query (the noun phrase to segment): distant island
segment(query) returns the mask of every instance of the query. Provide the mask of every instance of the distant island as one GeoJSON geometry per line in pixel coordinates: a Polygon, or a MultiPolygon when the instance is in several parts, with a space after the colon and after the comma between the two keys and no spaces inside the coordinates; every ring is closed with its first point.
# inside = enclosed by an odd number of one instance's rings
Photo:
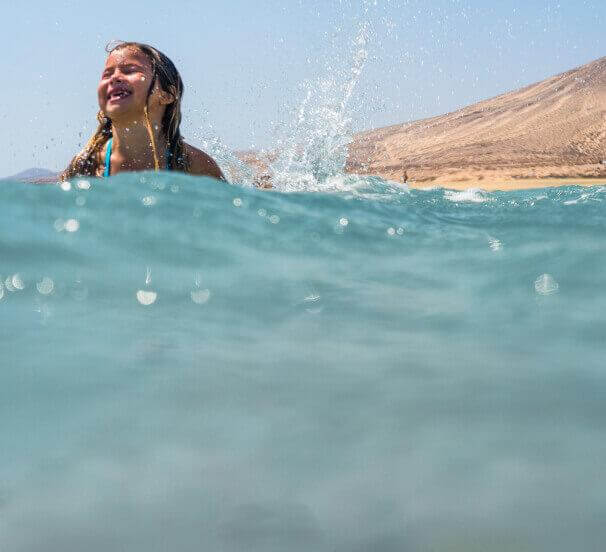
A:
{"type": "Polygon", "coordinates": [[[606,183],[606,57],[583,66],[516,91],[493,98],[445,115],[368,131],[356,134],[350,146],[346,170],[351,173],[377,175],[393,181],[406,182],[415,187],[442,186],[452,188],[512,189],[575,183],[584,184],[606,183]]]}
{"type": "Polygon", "coordinates": [[[7,177],[2,178],[1,180],[8,180],[31,181],[39,181],[46,182],[51,181],[59,177],[58,173],[42,168],[29,168],[14,175],[7,177]]]}

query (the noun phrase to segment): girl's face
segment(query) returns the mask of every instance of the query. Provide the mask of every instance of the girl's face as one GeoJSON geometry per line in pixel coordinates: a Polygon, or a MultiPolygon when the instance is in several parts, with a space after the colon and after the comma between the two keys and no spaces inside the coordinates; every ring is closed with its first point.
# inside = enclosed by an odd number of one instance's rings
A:
{"type": "MultiPolygon", "coordinates": [[[[98,100],[100,109],[111,119],[131,119],[140,117],[148,99],[148,91],[153,77],[152,66],[147,56],[136,48],[126,47],[114,51],[108,56],[98,87],[98,100]]],[[[152,107],[158,108],[157,98],[159,90],[158,81],[154,86],[154,92],[149,99],[149,110],[151,115],[152,107]]]]}

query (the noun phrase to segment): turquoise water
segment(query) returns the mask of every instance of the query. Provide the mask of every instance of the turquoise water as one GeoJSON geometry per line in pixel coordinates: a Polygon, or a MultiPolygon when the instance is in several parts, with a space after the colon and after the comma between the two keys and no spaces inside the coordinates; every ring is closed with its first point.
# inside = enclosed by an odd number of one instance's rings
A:
{"type": "Polygon", "coordinates": [[[0,221],[0,360],[0,550],[13,551],[380,551],[600,551],[605,539],[606,385],[604,334],[606,330],[606,189],[573,187],[508,193],[409,191],[374,178],[338,177],[321,192],[286,193],[254,190],[177,174],[123,174],[108,180],[73,181],[71,188],[1,183],[3,215],[0,221]]]}

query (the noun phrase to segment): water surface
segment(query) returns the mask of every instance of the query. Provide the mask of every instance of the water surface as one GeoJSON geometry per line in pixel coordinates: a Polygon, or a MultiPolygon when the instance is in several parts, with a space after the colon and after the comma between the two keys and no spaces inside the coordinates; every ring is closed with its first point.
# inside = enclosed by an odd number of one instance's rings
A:
{"type": "Polygon", "coordinates": [[[573,187],[501,193],[408,190],[374,178],[335,177],[319,192],[266,192],[179,174],[125,174],[106,180],[75,181],[68,187],[3,183],[0,228],[0,451],[0,549],[18,552],[101,550],[257,551],[598,550],[606,538],[605,429],[606,232],[606,189],[573,187]]]}

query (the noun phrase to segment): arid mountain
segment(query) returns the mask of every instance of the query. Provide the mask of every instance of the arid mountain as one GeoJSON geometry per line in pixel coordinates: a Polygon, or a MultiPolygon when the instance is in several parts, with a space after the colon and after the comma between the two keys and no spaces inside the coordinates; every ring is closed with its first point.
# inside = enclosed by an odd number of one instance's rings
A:
{"type": "Polygon", "coordinates": [[[523,89],[481,102],[449,114],[418,121],[362,132],[354,137],[347,166],[348,172],[377,175],[401,182],[407,179],[420,186],[439,185],[458,187],[476,185],[493,189],[501,182],[531,179],[577,178],[581,177],[606,178],[606,57],[523,89]]]}

